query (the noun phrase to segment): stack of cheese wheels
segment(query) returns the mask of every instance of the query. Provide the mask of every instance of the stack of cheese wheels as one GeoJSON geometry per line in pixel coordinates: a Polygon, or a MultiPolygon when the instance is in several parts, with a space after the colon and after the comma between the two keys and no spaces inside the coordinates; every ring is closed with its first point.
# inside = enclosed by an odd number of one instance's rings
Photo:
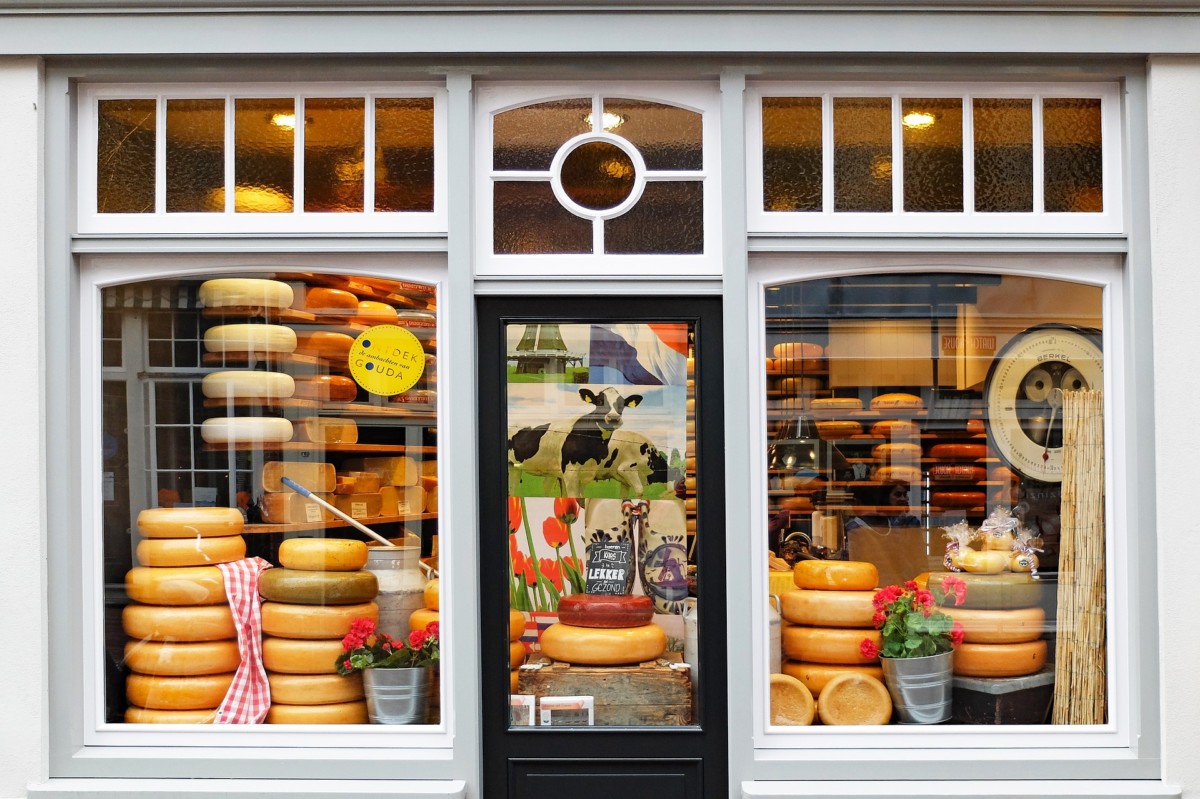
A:
{"type": "Polygon", "coordinates": [[[650,598],[643,595],[574,594],[561,598],[558,609],[558,621],[542,632],[539,642],[543,653],[551,659],[579,665],[629,665],[654,660],[662,655],[666,647],[666,635],[662,628],[652,622],[654,607],[650,598]]]}
{"type": "Polygon", "coordinates": [[[290,724],[368,723],[361,674],[342,676],[336,673],[338,659],[343,653],[342,640],[357,617],[378,620],[378,608],[373,600],[378,591],[375,575],[363,569],[367,561],[367,547],[362,541],[326,538],[285,539],[278,550],[281,567],[262,572],[259,585],[262,596],[263,663],[270,683],[272,703],[265,723],[290,724]]]}
{"type": "Polygon", "coordinates": [[[866,638],[880,646],[881,638],[872,621],[874,610],[872,602],[878,580],[878,571],[874,564],[862,561],[803,560],[796,563],[793,574],[795,588],[781,594],[782,615],[785,623],[782,631],[783,673],[799,680],[818,699],[830,680],[842,673],[860,674],[882,679],[882,671],[877,658],[864,658],[859,645],[866,638]]]}
{"type": "Polygon", "coordinates": [[[133,602],[124,608],[121,621],[128,639],[125,649],[125,664],[131,672],[125,683],[130,704],[124,719],[132,723],[211,723],[240,663],[236,629],[226,596],[222,574],[214,564],[239,560],[245,556],[246,544],[241,534],[244,519],[237,508],[198,508],[158,508],[141,511],[136,521],[143,539],[137,544],[136,555],[139,565],[126,574],[126,592],[133,602]]]}
{"type": "MultiPolygon", "coordinates": [[[[235,323],[214,326],[205,331],[203,338],[206,351],[221,362],[243,358],[273,358],[290,354],[296,349],[297,341],[294,331],[283,325],[269,324],[235,323]]],[[[234,400],[274,401],[292,396],[296,390],[294,380],[286,374],[275,372],[260,372],[248,370],[219,372],[205,378],[201,387],[207,397],[234,400]]],[[[206,443],[215,445],[280,443],[291,440],[294,431],[289,419],[260,415],[214,417],[204,420],[201,426],[201,437],[206,443]]],[[[262,305],[260,294],[275,304],[269,308],[286,308],[291,301],[292,290],[289,285],[273,281],[218,279],[201,284],[201,296],[207,306],[220,310],[246,307],[255,304],[262,305]],[[242,285],[248,283],[274,284],[258,290],[242,285]]]]}
{"type": "MultiPolygon", "coordinates": [[[[954,673],[961,676],[998,678],[1023,676],[1037,672],[1045,665],[1047,650],[1045,613],[1041,605],[1043,598],[1043,584],[1027,573],[1004,572],[995,574],[957,573],[953,575],[966,584],[966,595],[962,605],[956,607],[951,600],[943,610],[964,627],[964,642],[955,650],[954,673]]],[[[928,580],[929,585],[938,587],[949,573],[930,573],[928,580]]]]}

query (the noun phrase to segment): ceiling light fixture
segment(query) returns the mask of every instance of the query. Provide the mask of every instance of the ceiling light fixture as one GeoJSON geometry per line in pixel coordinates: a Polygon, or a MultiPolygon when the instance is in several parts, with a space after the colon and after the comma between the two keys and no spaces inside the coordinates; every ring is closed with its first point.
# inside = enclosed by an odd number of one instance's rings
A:
{"type": "MultiPolygon", "coordinates": [[[[604,112],[602,115],[602,122],[603,130],[608,131],[614,130],[622,125],[626,121],[626,117],[622,115],[610,112],[604,112]]],[[[589,113],[584,116],[585,123],[589,128],[593,127],[593,115],[589,113]]]]}
{"type": "Polygon", "coordinates": [[[928,112],[918,111],[914,111],[906,114],[901,118],[904,126],[909,128],[920,129],[927,128],[935,124],[936,118],[934,114],[928,112]]]}

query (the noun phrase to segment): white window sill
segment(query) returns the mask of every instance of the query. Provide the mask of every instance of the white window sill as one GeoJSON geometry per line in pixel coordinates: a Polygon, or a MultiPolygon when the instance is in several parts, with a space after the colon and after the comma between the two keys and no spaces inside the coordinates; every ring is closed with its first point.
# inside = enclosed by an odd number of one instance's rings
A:
{"type": "Polygon", "coordinates": [[[873,799],[877,797],[954,797],[970,796],[974,799],[1024,799],[1031,797],[1050,799],[1073,797],[1094,797],[1106,799],[1145,799],[1149,797],[1165,799],[1180,799],[1182,793],[1180,787],[1153,780],[1121,780],[1105,781],[1065,780],[1059,781],[1032,780],[1028,781],[907,781],[901,782],[863,781],[744,781],[741,786],[743,799],[785,799],[789,797],[808,799],[873,799]]]}
{"type": "Polygon", "coordinates": [[[46,782],[28,786],[28,796],[43,799],[87,799],[99,797],[150,799],[232,799],[274,796],[310,799],[344,799],[351,796],[355,799],[371,799],[375,797],[407,797],[411,799],[463,799],[467,796],[465,780],[301,780],[109,779],[53,779],[46,782]]]}

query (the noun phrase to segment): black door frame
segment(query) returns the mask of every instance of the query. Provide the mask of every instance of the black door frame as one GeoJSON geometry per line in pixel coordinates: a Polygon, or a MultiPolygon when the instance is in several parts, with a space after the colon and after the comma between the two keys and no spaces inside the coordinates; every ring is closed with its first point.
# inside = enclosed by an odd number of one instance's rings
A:
{"type": "Polygon", "coordinates": [[[726,619],[722,299],[718,296],[522,296],[477,297],[479,452],[480,606],[482,703],[483,795],[493,799],[513,794],[514,769],[532,767],[545,775],[566,774],[586,785],[589,777],[655,775],[679,767],[690,774],[688,795],[716,799],[728,796],[726,619]],[[695,331],[697,525],[698,603],[703,610],[699,617],[696,725],[682,728],[509,728],[508,605],[495,599],[507,595],[507,539],[504,534],[507,492],[507,431],[505,395],[507,357],[504,325],[536,321],[570,323],[691,322],[695,331]]]}

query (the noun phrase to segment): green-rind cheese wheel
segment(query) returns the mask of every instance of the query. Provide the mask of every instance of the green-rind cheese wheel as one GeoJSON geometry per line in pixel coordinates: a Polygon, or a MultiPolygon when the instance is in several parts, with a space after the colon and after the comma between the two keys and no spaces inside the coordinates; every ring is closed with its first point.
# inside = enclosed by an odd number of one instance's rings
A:
{"type": "Polygon", "coordinates": [[[342,638],[348,633],[354,618],[367,618],[378,621],[378,605],[374,602],[346,605],[334,605],[326,606],[297,604],[267,601],[261,604],[261,622],[264,635],[308,640],[342,638]]]}
{"type": "Polygon", "coordinates": [[[784,655],[791,659],[830,664],[862,664],[874,662],[876,658],[865,658],[860,651],[861,642],[865,639],[871,640],[877,648],[883,646],[880,632],[873,629],[810,627],[790,624],[782,629],[782,650],[784,655]]]}
{"type": "MultiPolygon", "coordinates": [[[[1031,607],[1041,603],[1045,589],[1044,583],[1034,578],[1028,573],[1013,573],[979,574],[964,572],[934,572],[929,575],[928,584],[929,588],[940,587],[945,576],[953,576],[963,581],[966,586],[966,595],[961,607],[979,609],[1009,609],[1031,607]]],[[[953,608],[953,598],[947,604],[953,608]]]]}
{"type": "Polygon", "coordinates": [[[297,538],[283,541],[279,548],[278,555],[280,564],[287,569],[315,571],[357,571],[364,567],[368,558],[368,547],[364,542],[350,539],[324,538],[297,538]]]}
{"type": "Polygon", "coordinates": [[[335,674],[339,656],[343,654],[341,639],[298,639],[269,636],[264,636],[262,643],[262,658],[264,667],[268,671],[287,674],[335,674]]]}
{"type": "Polygon", "coordinates": [[[264,723],[274,724],[368,724],[368,714],[365,701],[350,702],[322,704],[273,704],[269,710],[264,723]]]}
{"type": "Polygon", "coordinates": [[[1039,671],[1045,664],[1048,646],[1044,639],[1029,642],[1006,644],[963,643],[955,650],[953,670],[954,675],[973,677],[1012,677],[1029,675],[1039,671]]]}
{"type": "Polygon", "coordinates": [[[182,508],[154,508],[142,510],[137,516],[137,525],[140,535],[149,538],[229,537],[241,534],[245,519],[238,508],[216,507],[182,508]]]}
{"type": "Polygon", "coordinates": [[[157,676],[133,673],[128,676],[126,682],[127,697],[132,704],[145,708],[167,710],[190,710],[219,707],[232,683],[234,672],[223,674],[179,676],[157,676]]]}
{"type": "Polygon", "coordinates": [[[124,723],[174,724],[212,724],[216,716],[217,708],[209,708],[194,710],[165,710],[144,708],[132,705],[125,710],[124,723]]]}
{"type": "Polygon", "coordinates": [[[1037,607],[1003,610],[974,609],[958,607],[945,607],[944,611],[954,620],[960,622],[964,631],[963,641],[967,643],[1019,643],[1037,640],[1046,632],[1046,622],[1044,609],[1037,607]]]}
{"type": "Polygon", "coordinates": [[[188,642],[211,641],[235,638],[237,633],[231,610],[226,603],[198,606],[166,606],[131,603],[122,610],[122,625],[125,633],[132,639],[165,642],[188,642]]]}
{"type": "Polygon", "coordinates": [[[205,605],[227,602],[221,570],[214,566],[196,566],[192,567],[135,567],[126,573],[125,582],[126,592],[132,600],[152,605],[205,605]]]}
{"type": "Polygon", "coordinates": [[[874,591],[837,591],[802,589],[791,589],[780,594],[782,619],[791,623],[831,627],[872,628],[875,609],[873,603],[874,591]]]}
{"type": "Polygon", "coordinates": [[[233,562],[245,558],[246,546],[244,538],[239,535],[233,536],[182,538],[143,539],[137,543],[136,556],[139,563],[144,566],[155,567],[172,567],[208,565],[233,562]]]}
{"type": "Polygon", "coordinates": [[[267,600],[292,604],[315,605],[346,605],[363,603],[374,599],[378,592],[377,576],[366,570],[335,572],[301,571],[293,569],[277,568],[264,571],[259,577],[259,592],[267,600]]]}
{"type": "Polygon", "coordinates": [[[127,641],[124,651],[124,663],[131,670],[140,674],[174,676],[219,674],[236,670],[242,662],[236,640],[177,643],[173,642],[127,641]]]}
{"type": "Polygon", "coordinates": [[[333,674],[288,674],[267,672],[272,704],[297,705],[316,705],[355,702],[363,699],[364,693],[361,672],[344,676],[333,674]]]}

